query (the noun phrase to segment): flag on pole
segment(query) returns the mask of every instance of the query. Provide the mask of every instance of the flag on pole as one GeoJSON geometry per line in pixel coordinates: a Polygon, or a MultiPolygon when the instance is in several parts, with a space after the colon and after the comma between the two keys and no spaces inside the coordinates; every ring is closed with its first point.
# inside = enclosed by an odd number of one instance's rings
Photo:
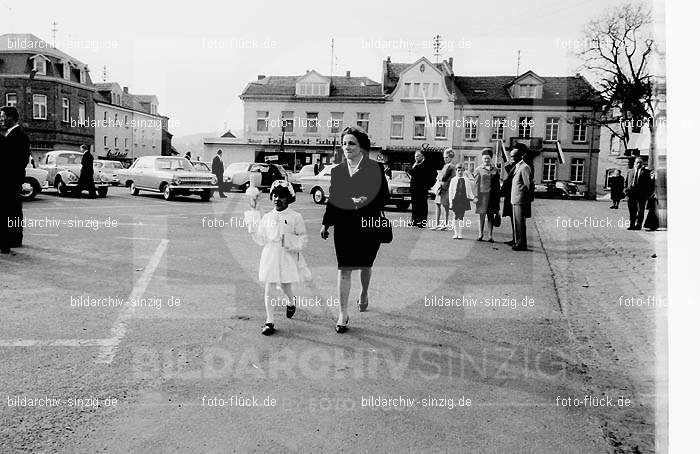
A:
{"type": "Polygon", "coordinates": [[[502,161],[504,164],[508,161],[508,157],[506,153],[505,146],[503,142],[503,140],[499,139],[497,141],[497,152],[499,157],[502,161]],[[499,150],[499,145],[500,147],[500,153],[499,150]]]}
{"type": "Polygon", "coordinates": [[[559,141],[556,142],[557,150],[558,160],[560,164],[564,164],[565,162],[565,158],[563,150],[559,141]]]}
{"type": "Polygon", "coordinates": [[[426,125],[432,125],[433,121],[432,117],[429,110],[426,94],[426,92],[425,87],[422,91],[424,103],[426,125]]]}

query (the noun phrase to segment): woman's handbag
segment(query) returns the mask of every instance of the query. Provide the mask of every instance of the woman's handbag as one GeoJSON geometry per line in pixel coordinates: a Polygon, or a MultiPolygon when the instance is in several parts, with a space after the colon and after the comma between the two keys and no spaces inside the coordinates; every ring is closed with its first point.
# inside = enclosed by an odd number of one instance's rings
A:
{"type": "Polygon", "coordinates": [[[380,242],[380,243],[387,244],[391,243],[393,239],[393,233],[391,223],[385,215],[382,210],[379,219],[379,227],[377,228],[377,232],[380,242]]]}
{"type": "Polygon", "coordinates": [[[501,215],[498,213],[496,213],[493,218],[493,226],[496,227],[500,227],[502,222],[501,215]]]}

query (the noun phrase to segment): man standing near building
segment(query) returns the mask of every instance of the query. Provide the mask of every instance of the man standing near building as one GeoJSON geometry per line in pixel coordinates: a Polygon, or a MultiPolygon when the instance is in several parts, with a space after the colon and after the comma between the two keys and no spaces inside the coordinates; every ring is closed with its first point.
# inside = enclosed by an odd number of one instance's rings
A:
{"type": "Polygon", "coordinates": [[[515,147],[511,151],[511,156],[515,165],[510,195],[513,213],[513,219],[515,230],[515,243],[512,248],[514,251],[527,251],[527,243],[526,218],[530,216],[531,207],[532,181],[532,171],[529,165],[524,161],[525,153],[522,149],[515,147]]]}
{"type": "Polygon", "coordinates": [[[224,169],[224,165],[221,157],[222,153],[222,149],[218,149],[216,156],[213,158],[212,165],[212,173],[216,176],[220,198],[228,198],[224,193],[223,185],[224,183],[223,179],[224,169]]]}
{"type": "Polygon", "coordinates": [[[426,226],[428,211],[428,192],[435,182],[435,173],[427,166],[424,155],[421,151],[416,151],[414,155],[414,163],[409,171],[411,178],[410,186],[412,210],[412,226],[422,228],[426,226]]]}
{"type": "Polygon", "coordinates": [[[97,196],[94,180],[94,166],[93,168],[94,159],[91,153],[89,145],[81,145],[80,149],[83,154],[81,161],[81,170],[79,179],[77,192],[79,197],[81,195],[83,190],[87,189],[89,194],[89,198],[96,198],[97,196]]]}
{"type": "Polygon", "coordinates": [[[29,138],[19,125],[19,113],[15,107],[5,106],[0,109],[0,127],[4,132],[4,143],[0,145],[0,158],[6,171],[0,181],[0,251],[4,254],[11,253],[11,248],[21,247],[23,239],[22,221],[23,217],[21,197],[21,189],[26,173],[25,169],[29,161],[30,155],[30,143],[29,138]]]}
{"type": "Polygon", "coordinates": [[[316,162],[314,165],[314,175],[318,175],[322,169],[321,159],[319,157],[316,161],[316,162]]]}
{"type": "Polygon", "coordinates": [[[630,225],[627,230],[641,230],[647,201],[654,189],[650,171],[644,167],[642,157],[637,157],[634,163],[634,167],[628,171],[625,183],[625,193],[628,199],[628,207],[630,218],[630,225]]]}

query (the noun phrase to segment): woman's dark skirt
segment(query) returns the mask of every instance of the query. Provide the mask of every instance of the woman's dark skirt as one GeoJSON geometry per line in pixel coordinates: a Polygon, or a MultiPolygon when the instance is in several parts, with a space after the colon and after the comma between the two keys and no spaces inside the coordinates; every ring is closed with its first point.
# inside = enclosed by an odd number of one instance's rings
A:
{"type": "Polygon", "coordinates": [[[492,192],[478,192],[478,199],[476,205],[476,213],[481,214],[497,214],[500,210],[500,194],[492,192]]]}
{"type": "Polygon", "coordinates": [[[333,233],[338,269],[348,270],[372,267],[381,243],[377,235],[367,229],[359,229],[355,227],[347,226],[341,226],[335,225],[333,233]]]}

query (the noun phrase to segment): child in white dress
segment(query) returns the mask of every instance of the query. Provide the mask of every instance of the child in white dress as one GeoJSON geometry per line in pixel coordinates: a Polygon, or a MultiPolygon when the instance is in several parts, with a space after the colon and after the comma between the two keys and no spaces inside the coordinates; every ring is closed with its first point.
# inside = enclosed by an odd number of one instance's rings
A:
{"type": "Polygon", "coordinates": [[[310,273],[301,253],[307,241],[304,221],[301,214],[287,207],[295,200],[295,193],[291,184],[283,180],[277,180],[271,185],[270,194],[275,208],[260,218],[260,213],[257,209],[257,195],[255,188],[251,188],[247,193],[251,199],[252,210],[246,212],[245,217],[248,228],[255,242],[263,247],[259,268],[259,280],[265,283],[264,294],[265,299],[266,321],[261,334],[268,335],[274,333],[273,302],[270,301],[270,289],[275,284],[289,298],[285,301],[287,318],[291,318],[296,310],[296,299],[292,291],[292,284],[310,279],[310,273]]]}

